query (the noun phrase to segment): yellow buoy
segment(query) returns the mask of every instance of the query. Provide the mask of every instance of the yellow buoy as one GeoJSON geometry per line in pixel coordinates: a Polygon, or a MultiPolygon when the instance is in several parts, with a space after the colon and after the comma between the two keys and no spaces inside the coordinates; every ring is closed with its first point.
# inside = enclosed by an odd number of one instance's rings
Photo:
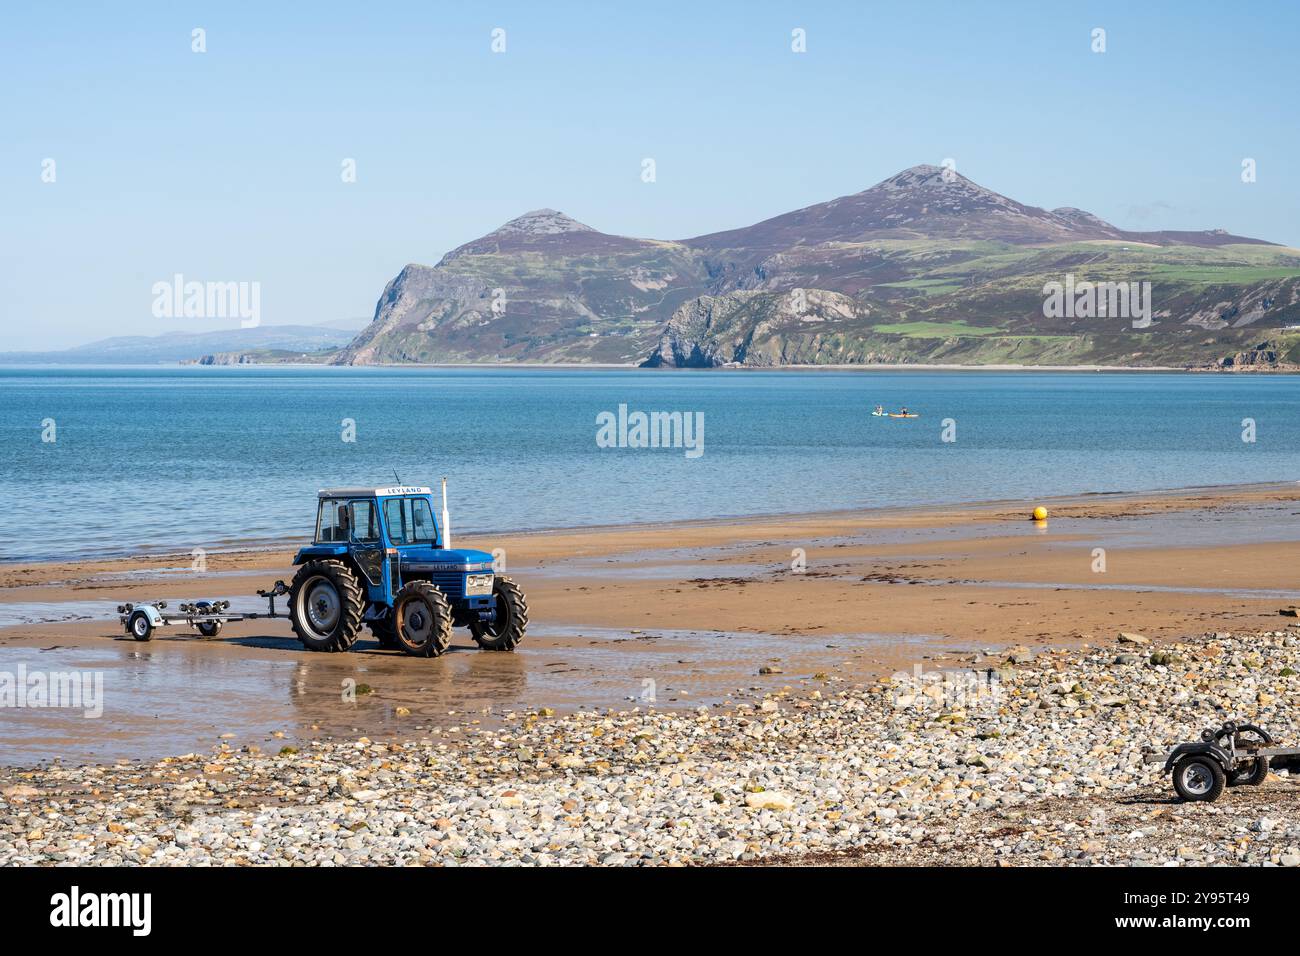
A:
{"type": "Polygon", "coordinates": [[[1046,520],[1048,516],[1048,512],[1046,508],[1042,506],[1038,506],[1034,508],[1032,515],[1034,519],[1039,521],[1046,520]]]}

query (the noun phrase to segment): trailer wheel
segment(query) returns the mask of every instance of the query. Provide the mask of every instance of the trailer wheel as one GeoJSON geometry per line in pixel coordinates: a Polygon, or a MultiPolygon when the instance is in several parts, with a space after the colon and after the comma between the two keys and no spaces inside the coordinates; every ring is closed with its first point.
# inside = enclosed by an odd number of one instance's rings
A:
{"type": "Polygon", "coordinates": [[[347,651],[353,647],[361,627],[364,604],[362,592],[355,575],[347,565],[337,560],[321,560],[306,563],[299,568],[290,587],[289,610],[291,624],[301,643],[310,650],[330,652],[347,651]]]}
{"type": "Polygon", "coordinates": [[[153,626],[147,614],[142,611],[137,611],[128,619],[128,631],[133,638],[138,641],[150,641],[152,636],[153,626]]]}
{"type": "Polygon", "coordinates": [[[429,581],[410,581],[395,596],[392,609],[396,643],[406,654],[419,657],[438,657],[450,647],[452,625],[451,607],[444,594],[429,581]]]}
{"type": "Polygon", "coordinates": [[[1227,786],[1259,786],[1266,780],[1269,770],[1269,757],[1259,757],[1229,772],[1227,776],[1227,786]]]}
{"type": "Polygon", "coordinates": [[[1212,802],[1220,796],[1226,783],[1226,775],[1221,765],[1213,758],[1205,756],[1188,756],[1181,759],[1175,766],[1172,773],[1174,788],[1183,800],[1212,802]]]}
{"type": "Polygon", "coordinates": [[[497,651],[511,651],[523,640],[528,622],[528,608],[523,591],[511,579],[497,576],[493,586],[497,614],[492,622],[475,622],[470,625],[471,634],[481,649],[497,651]]]}
{"type": "MultiPolygon", "coordinates": [[[[1267,777],[1269,766],[1269,758],[1264,757],[1241,762],[1237,767],[1227,772],[1227,786],[1256,786],[1262,784],[1267,777]]],[[[1215,740],[1226,746],[1230,736],[1237,747],[1254,744],[1262,748],[1272,745],[1274,741],[1270,735],[1257,725],[1246,723],[1234,726],[1233,732],[1220,731],[1215,740]]]]}
{"type": "MultiPolygon", "coordinates": [[[[223,622],[218,621],[200,622],[194,625],[201,635],[206,638],[216,637],[222,629],[223,622]]],[[[221,609],[219,601],[217,607],[206,601],[200,601],[195,604],[195,608],[202,614],[210,614],[221,609]]]]}

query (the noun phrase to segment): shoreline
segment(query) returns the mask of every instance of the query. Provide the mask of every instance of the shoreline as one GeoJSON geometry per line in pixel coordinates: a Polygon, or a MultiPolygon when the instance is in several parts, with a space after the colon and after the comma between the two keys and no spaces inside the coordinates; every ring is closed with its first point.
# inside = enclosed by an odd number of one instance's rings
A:
{"type": "Polygon", "coordinates": [[[698,368],[690,367],[647,367],[632,363],[472,362],[339,364],[302,362],[252,362],[227,365],[205,365],[196,360],[147,364],[115,363],[0,363],[0,369],[138,369],[181,368],[211,369],[248,368],[337,369],[443,369],[640,371],[651,373],[774,372],[860,371],[865,372],[926,371],[966,372],[1158,373],[1163,374],[1299,374],[1300,366],[1273,367],[1261,366],[1130,366],[1087,364],[1065,365],[1042,365],[1007,363],[977,365],[953,363],[866,363],[762,366],[724,365],[698,368]]]}
{"type": "MultiPolygon", "coordinates": [[[[743,527],[758,524],[863,518],[888,520],[946,516],[951,512],[996,510],[1001,514],[1018,508],[1027,513],[1040,503],[1050,508],[1086,504],[1096,500],[1144,502],[1150,500],[1171,500],[1190,495],[1233,495],[1279,492],[1300,487],[1300,480],[1274,481],[1094,492],[1074,492],[1044,496],[1025,501],[1014,499],[979,499],[790,512],[768,512],[673,520],[542,527],[529,529],[483,528],[467,534],[457,533],[457,539],[475,541],[485,537],[523,539],[561,535],[602,534],[723,527],[743,527]]],[[[158,550],[143,548],[135,550],[100,552],[101,557],[64,560],[43,557],[23,558],[0,558],[0,577],[8,570],[54,565],[69,567],[115,561],[192,561],[191,549],[175,550],[164,544],[158,550]]],[[[306,544],[306,540],[287,546],[284,537],[234,539],[226,546],[206,549],[206,555],[255,555],[281,553],[306,544]]]]}

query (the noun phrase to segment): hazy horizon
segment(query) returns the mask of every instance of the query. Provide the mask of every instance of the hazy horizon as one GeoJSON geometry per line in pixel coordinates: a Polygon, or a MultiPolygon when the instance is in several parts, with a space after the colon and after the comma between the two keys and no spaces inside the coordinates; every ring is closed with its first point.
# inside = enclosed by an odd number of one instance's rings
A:
{"type": "Polygon", "coordinates": [[[199,281],[259,283],[262,325],[317,325],[371,314],[384,285],[408,262],[429,262],[529,210],[551,207],[605,232],[672,240],[733,228],[864,189],[909,166],[954,159],[959,173],[1014,200],[1046,208],[1077,206],[1128,230],[1213,229],[1300,247],[1300,192],[1292,186],[1300,136],[1293,122],[1290,44],[1300,13],[1280,3],[1230,11],[1207,3],[1045,9],[1030,3],[863,10],[859,5],[675,4],[599,11],[505,3],[474,11],[395,3],[369,6],[326,5],[304,12],[237,4],[208,10],[159,5],[10,10],[0,40],[0,72],[13,92],[0,168],[11,225],[0,242],[5,319],[0,325],[0,350],[55,350],[111,336],[195,332],[240,325],[153,315],[154,285],[180,275],[199,281]],[[1257,163],[1257,181],[1243,184],[1240,165],[1248,157],[1257,163]],[[805,30],[806,52],[792,51],[793,30],[805,30]],[[1094,29],[1105,29],[1106,52],[1093,52],[1094,29]],[[655,160],[655,182],[641,179],[646,158],[655,160]],[[192,51],[200,28],[205,52],[192,51]]]}

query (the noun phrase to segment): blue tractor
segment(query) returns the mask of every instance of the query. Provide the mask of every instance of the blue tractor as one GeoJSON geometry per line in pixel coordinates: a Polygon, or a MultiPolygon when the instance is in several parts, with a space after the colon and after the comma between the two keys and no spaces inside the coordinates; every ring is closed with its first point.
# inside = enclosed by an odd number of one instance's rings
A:
{"type": "Polygon", "coordinates": [[[523,592],[512,580],[494,573],[493,557],[485,551],[451,548],[443,479],[441,521],[436,520],[432,492],[428,487],[344,488],[320,490],[314,543],[297,551],[294,560],[297,570],[289,589],[289,615],[294,632],[305,647],[318,651],[350,651],[363,626],[368,626],[380,643],[419,657],[437,657],[449,649],[453,626],[467,626],[480,649],[512,651],[524,638],[529,612],[523,592]]]}

